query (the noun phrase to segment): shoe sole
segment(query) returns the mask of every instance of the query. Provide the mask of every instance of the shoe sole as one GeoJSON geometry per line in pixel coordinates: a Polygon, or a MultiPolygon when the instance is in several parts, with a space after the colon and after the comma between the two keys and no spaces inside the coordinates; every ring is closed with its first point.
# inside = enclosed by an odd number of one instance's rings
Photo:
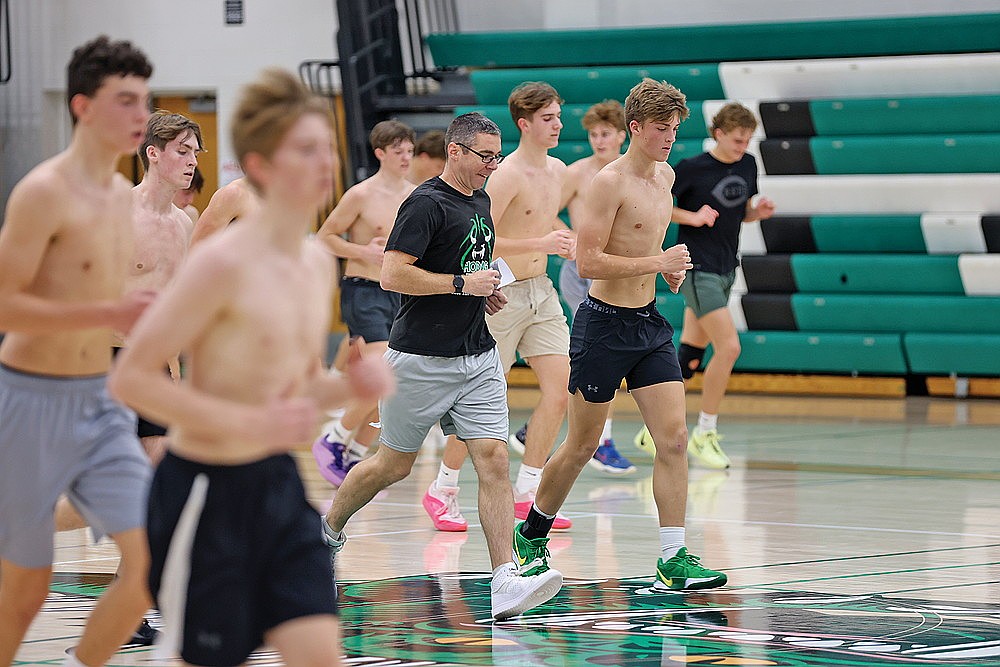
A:
{"type": "Polygon", "coordinates": [[[324,444],[322,437],[313,443],[312,448],[312,453],[317,464],[321,475],[328,483],[337,488],[343,483],[344,477],[338,477],[332,474],[331,467],[334,461],[334,456],[324,444]]]}
{"type": "Polygon", "coordinates": [[[493,618],[500,621],[506,620],[519,615],[548,601],[558,593],[562,586],[563,579],[561,573],[555,570],[550,570],[538,576],[543,581],[538,587],[526,594],[524,598],[510,603],[508,607],[504,609],[491,611],[493,618]]]}
{"type": "Polygon", "coordinates": [[[449,523],[438,520],[435,516],[428,500],[428,496],[426,494],[422,500],[422,505],[432,522],[436,530],[444,532],[466,532],[468,527],[467,521],[465,525],[454,523],[449,523]]]}
{"type": "Polygon", "coordinates": [[[627,468],[617,468],[603,463],[593,458],[587,463],[593,468],[601,472],[612,475],[624,475],[632,473],[636,471],[636,466],[631,466],[627,468]]]}

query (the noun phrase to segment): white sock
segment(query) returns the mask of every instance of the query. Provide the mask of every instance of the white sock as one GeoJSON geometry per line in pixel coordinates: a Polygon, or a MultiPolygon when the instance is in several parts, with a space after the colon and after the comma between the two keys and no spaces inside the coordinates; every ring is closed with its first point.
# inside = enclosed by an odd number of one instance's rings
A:
{"type": "Polygon", "coordinates": [[[437,488],[457,488],[460,474],[460,469],[452,469],[448,467],[442,462],[440,466],[436,482],[437,488]]]}
{"type": "Polygon", "coordinates": [[[368,450],[368,446],[358,442],[352,438],[347,447],[347,452],[348,450],[350,460],[362,460],[366,455],[368,450]]]}
{"type": "Polygon", "coordinates": [[[605,423],[600,439],[600,444],[602,444],[606,441],[612,439],[612,419],[608,418],[605,423]]]}
{"type": "Polygon", "coordinates": [[[88,667],[83,663],[76,658],[74,650],[67,653],[67,654],[62,664],[65,667],[88,667]]]}
{"type": "Polygon", "coordinates": [[[351,435],[351,431],[349,431],[343,426],[342,422],[339,418],[333,424],[329,432],[330,440],[343,443],[348,443],[351,435]]]}
{"type": "Polygon", "coordinates": [[[676,555],[680,549],[685,546],[685,527],[660,527],[659,531],[661,550],[661,559],[666,560],[676,555]]]}
{"type": "Polygon", "coordinates": [[[522,495],[528,493],[532,493],[537,490],[542,472],[542,468],[535,468],[522,463],[520,467],[515,487],[515,492],[522,495]]]}
{"type": "Polygon", "coordinates": [[[708,414],[703,411],[699,413],[698,429],[703,432],[711,430],[716,430],[717,428],[718,414],[708,414]]]}

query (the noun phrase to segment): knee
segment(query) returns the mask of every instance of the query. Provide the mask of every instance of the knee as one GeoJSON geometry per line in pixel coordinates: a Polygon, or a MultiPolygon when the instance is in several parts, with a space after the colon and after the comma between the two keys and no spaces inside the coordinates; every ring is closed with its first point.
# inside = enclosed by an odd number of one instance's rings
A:
{"type": "Polygon", "coordinates": [[[401,481],[407,477],[411,471],[412,465],[409,461],[401,458],[392,458],[387,466],[379,461],[378,456],[359,462],[350,473],[363,472],[373,473],[378,476],[379,481],[383,488],[401,481]]]}
{"type": "Polygon", "coordinates": [[[4,605],[17,623],[23,626],[27,626],[41,609],[48,594],[49,586],[47,581],[24,585],[19,585],[17,594],[3,596],[4,605]]]}
{"type": "Polygon", "coordinates": [[[733,339],[722,343],[717,347],[713,346],[714,350],[713,358],[718,358],[729,363],[734,363],[739,358],[741,351],[741,346],[738,338],[733,339]]]}
{"type": "Polygon", "coordinates": [[[566,381],[559,385],[555,385],[550,388],[542,389],[540,400],[545,402],[562,413],[566,412],[569,402],[569,393],[565,390],[568,383],[568,375],[566,381]]]}
{"type": "Polygon", "coordinates": [[[473,459],[474,466],[481,483],[509,479],[509,464],[506,443],[498,443],[494,445],[484,447],[480,446],[473,459]]]}
{"type": "Polygon", "coordinates": [[[686,456],[688,436],[688,430],[684,422],[670,425],[657,434],[653,434],[654,443],[656,444],[656,457],[664,462],[673,460],[679,457],[686,456]]]}

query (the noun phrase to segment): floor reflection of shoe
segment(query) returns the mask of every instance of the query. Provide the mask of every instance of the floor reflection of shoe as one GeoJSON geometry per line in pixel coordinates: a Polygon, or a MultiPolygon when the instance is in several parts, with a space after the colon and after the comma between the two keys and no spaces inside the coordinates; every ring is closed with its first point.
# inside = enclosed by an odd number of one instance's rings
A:
{"type": "Polygon", "coordinates": [[[712,429],[704,431],[696,427],[692,432],[688,444],[688,454],[705,467],[713,469],[724,469],[730,466],[730,459],[720,447],[719,442],[721,438],[716,429],[712,429]]]}
{"type": "Polygon", "coordinates": [[[728,479],[730,474],[728,470],[709,470],[705,471],[694,471],[690,474],[688,492],[689,501],[688,506],[695,512],[702,515],[710,514],[714,510],[719,490],[728,479]]]}
{"type": "Polygon", "coordinates": [[[525,423],[519,430],[510,434],[509,445],[516,453],[523,457],[525,450],[527,423],[525,423]]]}
{"type": "Polygon", "coordinates": [[[144,618],[130,640],[125,644],[128,646],[152,646],[155,642],[160,633],[149,624],[148,620],[144,618]]]}
{"type": "Polygon", "coordinates": [[[636,435],[633,440],[634,444],[637,449],[651,457],[655,457],[655,445],[651,436],[646,426],[643,426],[641,430],[636,435]]]}
{"type": "Polygon", "coordinates": [[[468,539],[468,533],[446,532],[437,532],[423,549],[424,566],[429,573],[460,572],[460,562],[461,548],[468,539]]]}
{"type": "Polygon", "coordinates": [[[724,573],[708,569],[701,565],[698,557],[688,553],[686,547],[682,547],[675,556],[667,560],[659,559],[657,565],[656,581],[653,587],[660,590],[693,590],[714,588],[726,585],[728,578],[724,573]]]}
{"type": "MultiPolygon", "coordinates": [[[[514,499],[515,518],[521,520],[526,519],[536,496],[533,492],[519,494],[515,492],[514,499]]],[[[572,520],[557,512],[555,519],[552,526],[552,530],[566,530],[572,527],[572,520]]]]}
{"type": "Polygon", "coordinates": [[[603,472],[614,475],[619,475],[628,474],[636,471],[636,467],[626,458],[619,453],[616,447],[613,439],[606,439],[600,445],[591,459],[588,463],[592,467],[603,472]]]}
{"type": "Polygon", "coordinates": [[[323,435],[315,441],[312,447],[312,452],[322,476],[331,484],[336,487],[340,486],[350,469],[358,462],[349,460],[349,453],[344,443],[330,440],[329,435],[323,435]]]}
{"type": "Polygon", "coordinates": [[[499,571],[491,580],[491,612],[494,619],[503,620],[517,616],[548,601],[558,593],[562,585],[562,574],[556,570],[551,569],[529,576],[519,574],[515,567],[511,566],[499,571]]]}
{"type": "Polygon", "coordinates": [[[468,522],[461,513],[458,500],[459,487],[451,487],[439,488],[435,480],[429,487],[422,500],[422,504],[437,530],[449,532],[465,532],[468,527],[468,522]]]}

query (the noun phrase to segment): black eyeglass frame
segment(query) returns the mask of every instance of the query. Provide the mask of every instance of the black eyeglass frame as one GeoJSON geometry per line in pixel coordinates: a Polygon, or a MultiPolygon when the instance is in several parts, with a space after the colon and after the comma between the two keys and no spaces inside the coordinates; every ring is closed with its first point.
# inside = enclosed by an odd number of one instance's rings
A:
{"type": "Polygon", "coordinates": [[[454,142],[458,145],[474,154],[480,158],[484,164],[489,164],[490,162],[495,160],[498,166],[507,156],[501,153],[497,153],[496,155],[486,155],[475,150],[460,142],[454,142]]]}

